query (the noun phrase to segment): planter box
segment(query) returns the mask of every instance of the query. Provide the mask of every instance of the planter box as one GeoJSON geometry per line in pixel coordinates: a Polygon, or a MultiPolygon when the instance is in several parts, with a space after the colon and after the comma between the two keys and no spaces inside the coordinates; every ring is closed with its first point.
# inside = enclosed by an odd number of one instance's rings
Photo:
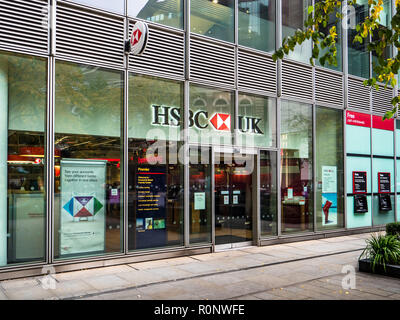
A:
{"type": "Polygon", "coordinates": [[[372,273],[393,277],[400,278],[400,265],[392,265],[386,264],[386,273],[382,265],[376,265],[375,268],[375,272],[372,272],[372,265],[369,259],[362,259],[360,260],[359,261],[359,271],[362,272],[372,273]]]}

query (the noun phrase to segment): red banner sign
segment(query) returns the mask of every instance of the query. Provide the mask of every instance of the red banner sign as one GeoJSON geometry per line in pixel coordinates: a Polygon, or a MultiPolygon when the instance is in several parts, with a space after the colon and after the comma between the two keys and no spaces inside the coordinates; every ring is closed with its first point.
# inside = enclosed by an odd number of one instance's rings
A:
{"type": "Polygon", "coordinates": [[[350,111],[347,111],[346,114],[346,123],[347,125],[351,125],[365,127],[371,128],[371,116],[367,114],[350,111]]]}
{"type": "Polygon", "coordinates": [[[394,119],[388,119],[383,121],[382,118],[382,116],[375,116],[374,114],[373,119],[373,128],[376,129],[386,130],[390,131],[394,131],[394,119]]]}

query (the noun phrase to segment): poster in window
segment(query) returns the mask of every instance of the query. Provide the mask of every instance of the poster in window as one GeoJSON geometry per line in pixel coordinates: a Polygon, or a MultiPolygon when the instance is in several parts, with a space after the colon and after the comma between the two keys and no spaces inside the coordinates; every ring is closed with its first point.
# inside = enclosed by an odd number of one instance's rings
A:
{"type": "Polygon", "coordinates": [[[103,252],[105,248],[105,210],[106,192],[105,188],[106,184],[106,165],[107,161],[97,160],[78,160],[70,159],[61,161],[61,211],[60,256],[83,253],[103,252]]]}
{"type": "Polygon", "coordinates": [[[137,221],[143,221],[143,225],[139,229],[137,225],[136,240],[136,249],[153,247],[165,246],[167,242],[166,221],[167,185],[166,176],[166,166],[159,166],[143,165],[137,167],[136,174],[137,197],[136,214],[137,221]]]}
{"type": "Polygon", "coordinates": [[[338,224],[337,211],[337,166],[322,166],[322,219],[322,226],[335,226],[338,224]]]}
{"type": "Polygon", "coordinates": [[[390,173],[384,172],[378,172],[378,191],[380,194],[383,193],[390,193],[391,191],[391,177],[390,173]]]}
{"type": "Polygon", "coordinates": [[[392,209],[392,204],[390,194],[385,193],[387,194],[380,194],[378,195],[379,201],[379,210],[383,212],[391,211],[392,209]]]}
{"type": "Polygon", "coordinates": [[[354,171],[353,174],[353,193],[356,194],[366,194],[367,192],[367,172],[361,171],[354,171]]]}

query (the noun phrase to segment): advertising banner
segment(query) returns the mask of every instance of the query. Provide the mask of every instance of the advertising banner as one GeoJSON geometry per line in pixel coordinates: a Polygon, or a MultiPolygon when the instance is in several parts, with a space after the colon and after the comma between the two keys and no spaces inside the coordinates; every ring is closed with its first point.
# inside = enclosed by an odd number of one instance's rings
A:
{"type": "Polygon", "coordinates": [[[166,190],[166,166],[152,166],[144,165],[137,168],[137,179],[136,183],[137,189],[136,226],[136,249],[152,247],[165,246],[167,241],[166,222],[166,190]]]}
{"type": "Polygon", "coordinates": [[[322,226],[332,226],[337,225],[338,221],[337,214],[337,166],[322,166],[322,226]]]}
{"type": "Polygon", "coordinates": [[[105,248],[105,236],[106,174],[106,165],[107,161],[93,160],[79,160],[70,159],[61,161],[61,211],[60,256],[66,255],[84,253],[102,252],[105,248]]]}

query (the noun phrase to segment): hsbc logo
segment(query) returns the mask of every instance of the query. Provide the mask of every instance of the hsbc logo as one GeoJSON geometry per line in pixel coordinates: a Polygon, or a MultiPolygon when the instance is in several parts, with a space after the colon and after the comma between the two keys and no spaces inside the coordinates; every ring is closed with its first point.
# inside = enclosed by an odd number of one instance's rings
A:
{"type": "Polygon", "coordinates": [[[231,131],[231,117],[229,114],[225,114],[217,113],[210,119],[210,122],[214,127],[216,130],[221,131],[231,131]]]}
{"type": "MultiPolygon", "coordinates": [[[[194,113],[191,109],[189,112],[189,128],[206,129],[210,127],[217,131],[227,132],[231,131],[232,118],[230,114],[219,113],[215,113],[210,116],[208,112],[201,110],[194,113]]],[[[152,105],[152,114],[153,118],[152,125],[157,126],[166,126],[177,127],[181,126],[181,119],[180,108],[155,105],[152,105]]],[[[263,135],[264,134],[259,126],[262,119],[252,117],[238,116],[239,121],[238,128],[242,133],[250,133],[263,135]]]]}
{"type": "Polygon", "coordinates": [[[134,55],[141,55],[145,50],[148,42],[149,34],[149,30],[147,24],[141,21],[137,21],[133,27],[132,34],[129,41],[128,39],[125,44],[125,49],[126,53],[131,53],[134,55]]]}

